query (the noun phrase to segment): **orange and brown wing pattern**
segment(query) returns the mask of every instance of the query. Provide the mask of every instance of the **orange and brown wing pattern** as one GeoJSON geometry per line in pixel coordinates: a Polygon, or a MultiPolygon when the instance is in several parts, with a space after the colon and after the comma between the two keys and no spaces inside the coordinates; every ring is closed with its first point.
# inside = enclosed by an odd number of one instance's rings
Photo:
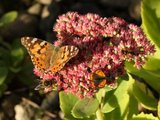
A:
{"type": "Polygon", "coordinates": [[[36,68],[41,71],[44,72],[47,68],[48,70],[49,65],[50,57],[54,48],[55,47],[51,44],[45,41],[41,40],[37,38],[27,37],[22,37],[21,40],[22,44],[25,46],[29,53],[32,61],[35,67],[36,68]]]}
{"type": "Polygon", "coordinates": [[[79,50],[77,47],[68,45],[69,46],[56,47],[50,43],[39,39],[38,38],[26,37],[22,37],[21,40],[22,44],[25,46],[29,53],[31,57],[31,59],[35,67],[36,68],[40,71],[44,73],[46,73],[50,72],[54,74],[55,73],[62,69],[67,62],[72,58],[77,55],[77,54],[79,50]]]}
{"type": "Polygon", "coordinates": [[[59,49],[57,50],[59,51],[55,54],[53,54],[50,62],[50,66],[49,71],[53,72],[51,73],[57,72],[63,68],[64,66],[69,60],[77,55],[79,50],[77,47],[68,45],[69,46],[63,46],[59,49]]]}
{"type": "Polygon", "coordinates": [[[90,78],[92,81],[92,87],[96,89],[99,88],[97,89],[105,87],[106,83],[107,83],[106,76],[102,70],[96,70],[93,74],[92,72],[90,78]]]}

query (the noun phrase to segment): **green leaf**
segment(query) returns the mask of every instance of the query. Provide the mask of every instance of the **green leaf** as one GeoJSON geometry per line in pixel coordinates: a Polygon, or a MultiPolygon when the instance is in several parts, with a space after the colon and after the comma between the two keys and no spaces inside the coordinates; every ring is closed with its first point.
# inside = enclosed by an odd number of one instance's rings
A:
{"type": "MultiPolygon", "coordinates": [[[[126,93],[125,95],[124,93],[124,97],[123,102],[121,99],[119,106],[119,110],[118,111],[120,115],[120,117],[124,119],[127,113],[128,108],[129,104],[129,102],[130,98],[128,93],[126,93]]],[[[116,115],[116,114],[115,113],[115,115],[116,115]]]]}
{"type": "Polygon", "coordinates": [[[141,12],[142,22],[142,26],[145,32],[150,39],[160,48],[160,44],[159,43],[160,39],[159,35],[160,31],[160,11],[159,13],[160,9],[160,0],[143,0],[141,6],[141,12]]]}
{"type": "Polygon", "coordinates": [[[64,113],[65,114],[65,118],[69,119],[73,119],[74,120],[74,118],[71,113],[72,110],[74,106],[79,99],[78,97],[73,95],[74,94],[61,92],[59,93],[60,101],[60,107],[61,109],[64,113]]]}
{"type": "Polygon", "coordinates": [[[147,114],[141,113],[137,115],[134,115],[131,120],[160,120],[158,118],[153,116],[152,114],[147,114]]]}
{"type": "Polygon", "coordinates": [[[146,108],[150,110],[156,110],[157,108],[157,100],[152,97],[148,95],[146,94],[148,93],[145,93],[138,87],[136,83],[134,83],[132,89],[132,91],[134,95],[141,104],[146,108]]]}
{"type": "Polygon", "coordinates": [[[123,94],[124,98],[121,102],[120,100],[120,104],[117,106],[119,107],[117,107],[112,111],[104,114],[105,120],[125,120],[126,116],[127,115],[129,106],[128,107],[129,103],[129,96],[126,92],[124,96],[123,94]]]}
{"type": "Polygon", "coordinates": [[[85,98],[83,99],[78,101],[75,105],[72,110],[72,115],[76,118],[83,118],[91,115],[95,113],[98,108],[99,104],[98,100],[95,98],[85,98]]]}
{"type": "Polygon", "coordinates": [[[115,89],[116,87],[114,89],[108,86],[105,87],[99,90],[96,94],[96,98],[98,99],[99,103],[103,102],[100,100],[106,95],[104,94],[115,89]]]}
{"type": "Polygon", "coordinates": [[[148,59],[153,58],[159,59],[160,61],[160,56],[159,52],[160,54],[160,50],[155,44],[155,51],[154,55],[148,57],[148,59]]]}
{"type": "Polygon", "coordinates": [[[18,39],[14,41],[12,45],[11,56],[13,64],[13,67],[17,67],[22,61],[24,58],[24,52],[21,44],[19,39],[18,39]]]}
{"type": "Polygon", "coordinates": [[[9,70],[14,73],[17,73],[21,71],[22,69],[22,67],[9,67],[9,70]]]}
{"type": "Polygon", "coordinates": [[[148,71],[142,68],[139,70],[137,70],[134,66],[133,68],[133,64],[128,62],[127,61],[125,65],[128,72],[133,74],[141,78],[142,79],[153,88],[159,93],[160,93],[160,81],[159,83],[160,78],[154,75],[148,71]]]}
{"type": "Polygon", "coordinates": [[[11,11],[7,13],[2,16],[0,20],[0,27],[7,25],[12,22],[17,18],[18,13],[15,11],[11,11]]]}
{"type": "MultiPolygon", "coordinates": [[[[144,69],[152,71],[159,71],[160,69],[160,59],[154,58],[153,57],[149,59],[148,59],[146,63],[143,67],[144,69]]],[[[160,56],[158,57],[160,58],[160,56]]]]}
{"type": "Polygon", "coordinates": [[[129,88],[134,82],[134,81],[130,75],[129,76],[129,80],[122,80],[116,90],[114,90],[113,94],[109,97],[108,98],[106,97],[107,100],[106,103],[105,102],[103,109],[102,107],[102,112],[106,113],[110,112],[120,105],[122,101],[126,100],[125,99],[125,95],[127,94],[129,88]]]}
{"type": "Polygon", "coordinates": [[[0,63],[0,85],[2,85],[5,81],[7,77],[8,73],[8,69],[5,65],[4,67],[4,64],[1,60],[0,63]]]}
{"type": "Polygon", "coordinates": [[[134,95],[132,93],[131,95],[129,91],[130,99],[128,109],[128,113],[126,117],[126,120],[130,120],[132,118],[133,114],[138,114],[139,113],[138,106],[138,102],[134,95]]]}

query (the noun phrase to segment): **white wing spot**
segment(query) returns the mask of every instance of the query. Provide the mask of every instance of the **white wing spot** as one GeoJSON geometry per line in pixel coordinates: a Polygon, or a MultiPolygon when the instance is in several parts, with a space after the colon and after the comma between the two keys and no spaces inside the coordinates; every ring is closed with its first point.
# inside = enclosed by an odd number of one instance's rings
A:
{"type": "Polygon", "coordinates": [[[26,37],[26,39],[30,39],[30,37],[26,37]]]}
{"type": "Polygon", "coordinates": [[[74,48],[72,45],[70,51],[72,52],[74,48]]]}
{"type": "Polygon", "coordinates": [[[37,40],[37,38],[34,38],[31,42],[33,45],[37,40]]]}
{"type": "Polygon", "coordinates": [[[43,45],[47,42],[44,41],[40,43],[40,46],[45,46],[43,45]]]}
{"type": "Polygon", "coordinates": [[[29,46],[32,44],[28,43],[28,47],[29,46]]]}
{"type": "Polygon", "coordinates": [[[70,56],[73,56],[73,53],[71,51],[70,56]]]}

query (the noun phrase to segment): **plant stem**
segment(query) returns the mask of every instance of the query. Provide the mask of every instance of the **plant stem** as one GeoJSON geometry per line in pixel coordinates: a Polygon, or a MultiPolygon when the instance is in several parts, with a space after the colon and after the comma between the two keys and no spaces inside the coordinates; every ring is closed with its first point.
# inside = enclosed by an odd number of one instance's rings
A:
{"type": "Polygon", "coordinates": [[[101,109],[102,109],[104,104],[104,100],[106,93],[104,90],[102,93],[100,106],[99,107],[97,111],[96,112],[97,120],[104,120],[104,115],[101,111],[101,109]]]}
{"type": "Polygon", "coordinates": [[[96,114],[97,120],[103,120],[103,113],[101,111],[100,106],[96,112],[96,114]]]}

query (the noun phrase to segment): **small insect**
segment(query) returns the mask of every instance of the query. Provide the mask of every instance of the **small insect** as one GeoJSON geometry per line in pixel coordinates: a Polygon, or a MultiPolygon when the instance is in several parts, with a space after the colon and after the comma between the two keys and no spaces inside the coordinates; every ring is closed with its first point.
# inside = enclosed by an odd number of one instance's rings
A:
{"type": "Polygon", "coordinates": [[[93,73],[91,73],[90,78],[92,81],[92,87],[96,89],[102,88],[105,87],[105,86],[107,82],[106,78],[107,80],[107,78],[103,71],[101,70],[97,70],[93,73]]]}
{"type": "Polygon", "coordinates": [[[56,91],[57,87],[55,86],[57,86],[56,82],[53,82],[53,80],[39,80],[39,85],[35,87],[35,90],[37,90],[41,91],[45,93],[47,93],[55,89],[56,91]]]}
{"type": "Polygon", "coordinates": [[[63,47],[55,46],[52,44],[43,40],[37,38],[27,37],[22,37],[21,40],[22,44],[25,46],[29,53],[32,61],[36,69],[37,69],[41,72],[45,74],[49,73],[53,73],[53,74],[61,70],[70,59],[74,57],[78,54],[79,50],[77,47],[71,45],[61,46],[63,47]]]}

